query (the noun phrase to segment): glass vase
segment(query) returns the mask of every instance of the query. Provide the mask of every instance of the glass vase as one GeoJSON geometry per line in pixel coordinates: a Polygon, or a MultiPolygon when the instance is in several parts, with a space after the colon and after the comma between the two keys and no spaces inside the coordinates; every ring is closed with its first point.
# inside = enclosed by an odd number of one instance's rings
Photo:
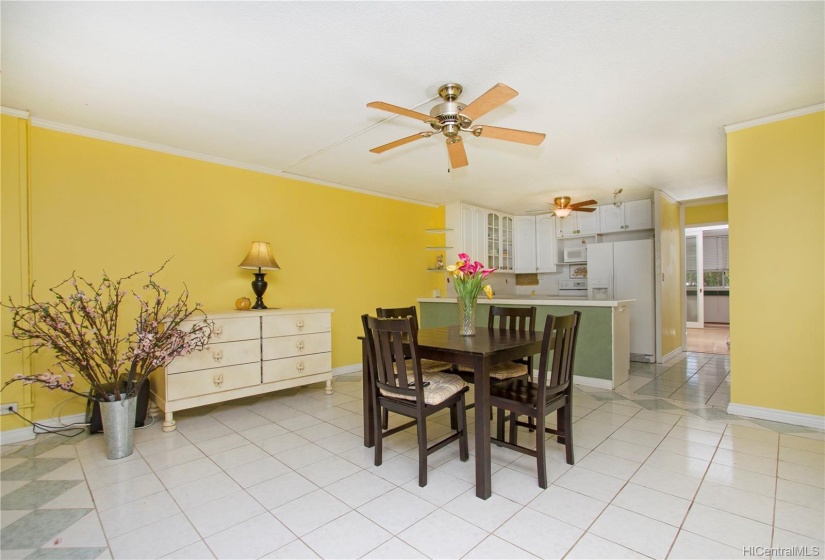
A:
{"type": "Polygon", "coordinates": [[[459,334],[463,336],[471,336],[475,335],[475,316],[477,303],[476,298],[468,299],[457,297],[459,321],[459,334]]]}

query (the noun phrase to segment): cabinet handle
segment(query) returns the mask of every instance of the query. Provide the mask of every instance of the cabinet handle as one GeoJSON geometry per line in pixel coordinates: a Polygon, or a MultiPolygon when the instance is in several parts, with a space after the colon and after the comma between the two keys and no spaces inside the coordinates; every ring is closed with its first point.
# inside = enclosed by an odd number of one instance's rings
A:
{"type": "Polygon", "coordinates": [[[216,339],[221,337],[223,333],[224,327],[223,325],[216,325],[213,329],[213,335],[216,339]]]}
{"type": "Polygon", "coordinates": [[[301,361],[296,364],[296,370],[299,372],[303,372],[305,368],[304,362],[302,361],[301,361]]]}
{"type": "Polygon", "coordinates": [[[219,350],[217,351],[213,351],[212,354],[213,360],[217,363],[221,363],[223,356],[223,350],[219,350]]]}
{"type": "Polygon", "coordinates": [[[223,374],[214,374],[213,377],[213,383],[216,388],[221,388],[224,380],[223,377],[223,374]]]}
{"type": "Polygon", "coordinates": [[[300,320],[296,322],[296,327],[298,331],[302,331],[304,327],[304,321],[302,320],[300,320]]]}
{"type": "Polygon", "coordinates": [[[302,351],[304,350],[304,346],[305,344],[303,339],[297,342],[296,345],[295,344],[297,350],[302,351]]]}

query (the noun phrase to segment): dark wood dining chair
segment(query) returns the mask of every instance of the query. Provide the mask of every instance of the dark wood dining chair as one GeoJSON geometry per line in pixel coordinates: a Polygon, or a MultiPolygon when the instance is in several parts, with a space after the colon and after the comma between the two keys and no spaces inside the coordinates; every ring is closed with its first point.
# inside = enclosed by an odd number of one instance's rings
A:
{"type": "Polygon", "coordinates": [[[465,382],[457,375],[442,373],[425,374],[421,371],[418,353],[417,328],[412,317],[386,319],[362,315],[369,364],[370,380],[373,390],[373,415],[372,422],[375,444],[375,466],[382,465],[382,439],[414,425],[417,429],[419,457],[419,486],[424,487],[427,483],[427,456],[458,439],[461,462],[469,460],[465,398],[468,388],[465,382]],[[428,417],[447,408],[456,426],[453,433],[428,446],[426,421],[428,417]],[[398,414],[413,418],[412,422],[384,430],[382,426],[382,410],[389,410],[398,414]],[[410,358],[406,360],[403,345],[404,340],[408,341],[410,358]]]}
{"type": "MultiPolygon", "coordinates": [[[[534,332],[537,310],[536,306],[516,308],[490,305],[488,321],[488,328],[512,332],[534,332]]],[[[529,356],[513,361],[493,366],[490,371],[491,383],[524,376],[531,375],[533,370],[533,357],[529,356]]],[[[458,369],[463,373],[473,373],[470,368],[462,366],[458,369]]]]}
{"type": "MultiPolygon", "coordinates": [[[[411,317],[414,322],[414,327],[417,333],[418,325],[417,311],[415,306],[395,308],[376,308],[376,315],[380,318],[396,318],[411,317]]],[[[452,364],[428,359],[421,359],[420,362],[422,372],[427,374],[447,371],[452,369],[452,364]]],[[[387,429],[389,422],[389,415],[386,409],[382,412],[382,428],[387,429]]],[[[410,357],[408,355],[404,358],[409,362],[410,357]]],[[[410,364],[408,363],[406,368],[410,369],[410,364]]]]}
{"type": "MultiPolygon", "coordinates": [[[[415,305],[410,307],[394,308],[376,308],[376,315],[380,318],[396,318],[411,317],[414,322],[414,327],[417,333],[419,325],[415,305]]],[[[423,373],[434,373],[447,371],[451,369],[452,364],[447,363],[434,360],[421,359],[421,368],[423,373]]]]}
{"type": "Polygon", "coordinates": [[[497,436],[491,439],[495,444],[515,450],[537,458],[538,483],[541,488],[547,488],[545,445],[545,433],[556,434],[559,443],[565,444],[567,464],[574,464],[572,417],[572,368],[581,313],[577,311],[568,316],[558,317],[548,315],[545,323],[538,372],[534,382],[523,377],[491,385],[491,406],[509,412],[509,443],[504,438],[504,415],[498,416],[497,436]],[[536,449],[531,449],[517,444],[518,426],[536,428],[536,449]],[[553,411],[557,411],[557,424],[555,429],[546,426],[546,416],[553,411]],[[529,422],[519,422],[518,416],[528,416],[529,422]]]}

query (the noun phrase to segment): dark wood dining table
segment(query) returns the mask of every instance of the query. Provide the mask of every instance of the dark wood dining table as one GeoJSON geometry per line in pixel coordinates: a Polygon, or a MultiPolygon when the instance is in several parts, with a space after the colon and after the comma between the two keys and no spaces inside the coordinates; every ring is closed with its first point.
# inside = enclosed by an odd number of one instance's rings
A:
{"type": "MultiPolygon", "coordinates": [[[[473,374],[475,413],[475,437],[476,495],[483,500],[491,496],[491,465],[490,398],[490,369],[494,365],[540,353],[543,333],[539,331],[533,332],[512,332],[478,327],[474,336],[460,336],[457,326],[419,329],[418,334],[419,356],[423,359],[436,360],[472,368],[473,374]]],[[[367,349],[363,337],[359,337],[362,341],[362,358],[364,366],[363,399],[364,429],[364,446],[373,447],[375,443],[371,425],[373,410],[373,387],[369,380],[367,349]]]]}

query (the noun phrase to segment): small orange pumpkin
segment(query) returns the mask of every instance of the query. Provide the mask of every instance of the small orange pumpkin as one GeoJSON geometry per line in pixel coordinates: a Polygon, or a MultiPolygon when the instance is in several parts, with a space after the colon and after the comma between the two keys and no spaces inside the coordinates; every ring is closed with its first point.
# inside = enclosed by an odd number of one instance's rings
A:
{"type": "Polygon", "coordinates": [[[246,297],[242,297],[235,300],[235,308],[238,310],[247,310],[251,308],[251,300],[246,297]]]}

